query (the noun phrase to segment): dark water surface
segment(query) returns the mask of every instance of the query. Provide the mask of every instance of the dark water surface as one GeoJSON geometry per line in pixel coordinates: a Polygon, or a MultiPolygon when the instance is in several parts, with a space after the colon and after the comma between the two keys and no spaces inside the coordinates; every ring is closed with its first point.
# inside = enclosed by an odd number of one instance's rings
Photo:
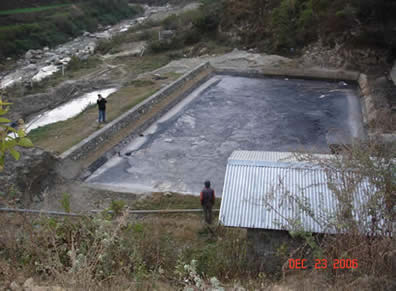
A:
{"type": "Polygon", "coordinates": [[[149,130],[146,137],[133,143],[124,150],[130,154],[112,159],[89,178],[90,183],[103,184],[107,187],[121,187],[128,191],[170,190],[198,194],[205,179],[210,179],[213,183],[216,191],[220,197],[222,188],[227,159],[234,150],[285,151],[305,150],[322,153],[329,153],[326,136],[344,140],[361,134],[361,122],[360,106],[354,86],[330,82],[271,78],[261,79],[225,76],[215,76],[219,81],[183,107],[171,117],[157,124],[154,130],[149,130]]]}

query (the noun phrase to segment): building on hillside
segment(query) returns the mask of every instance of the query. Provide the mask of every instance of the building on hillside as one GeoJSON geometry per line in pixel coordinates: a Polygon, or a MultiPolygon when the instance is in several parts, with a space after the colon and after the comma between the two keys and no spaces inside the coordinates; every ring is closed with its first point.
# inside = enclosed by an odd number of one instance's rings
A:
{"type": "MultiPolygon", "coordinates": [[[[296,230],[319,234],[326,233],[337,233],[336,229],[328,226],[327,222],[334,218],[340,206],[333,187],[341,187],[342,180],[341,173],[331,177],[332,182],[330,187],[328,172],[316,162],[302,162],[292,153],[272,152],[236,151],[228,159],[224,183],[219,219],[220,224],[229,227],[246,228],[251,255],[255,260],[257,265],[262,271],[275,272],[280,269],[284,262],[276,255],[281,246],[295,247],[300,243],[290,238],[289,231],[296,230]]],[[[374,190],[371,184],[364,180],[362,180],[352,186],[349,197],[351,207],[346,210],[352,218],[364,223],[360,223],[364,228],[369,227],[371,219],[367,214],[365,207],[370,195],[374,190]]],[[[314,155],[315,159],[328,159],[334,157],[330,155],[314,155]]],[[[353,178],[354,174],[349,171],[349,177],[353,178]]]]}

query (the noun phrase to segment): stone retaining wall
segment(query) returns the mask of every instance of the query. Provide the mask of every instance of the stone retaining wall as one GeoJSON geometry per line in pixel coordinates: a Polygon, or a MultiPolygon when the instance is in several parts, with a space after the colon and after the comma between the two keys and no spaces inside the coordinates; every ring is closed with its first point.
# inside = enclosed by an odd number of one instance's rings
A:
{"type": "Polygon", "coordinates": [[[381,88],[386,87],[384,83],[391,82],[387,80],[380,80],[380,84],[373,84],[379,81],[370,81],[367,75],[361,73],[358,80],[360,91],[363,120],[364,126],[367,130],[369,138],[377,142],[388,143],[394,143],[396,140],[396,134],[392,133],[394,131],[394,127],[391,108],[384,93],[384,90],[379,90],[375,87],[380,87],[381,88]]]}
{"type": "MultiPolygon", "coordinates": [[[[174,82],[160,90],[147,99],[108,124],[62,154],[59,158],[63,159],[78,160],[85,156],[89,152],[94,151],[97,149],[120,130],[126,127],[150,110],[153,106],[181,88],[189,81],[193,79],[201,73],[210,68],[209,63],[204,63],[183,75],[174,82]]],[[[153,118],[149,119],[150,124],[161,117],[165,113],[163,109],[153,118]]],[[[176,98],[178,102],[187,94],[176,98]]],[[[190,92],[198,86],[196,83],[194,87],[189,90],[190,92]]],[[[97,163],[103,164],[103,162],[97,161],[97,163]]],[[[209,77],[209,72],[208,75],[206,79],[209,77]]]]}

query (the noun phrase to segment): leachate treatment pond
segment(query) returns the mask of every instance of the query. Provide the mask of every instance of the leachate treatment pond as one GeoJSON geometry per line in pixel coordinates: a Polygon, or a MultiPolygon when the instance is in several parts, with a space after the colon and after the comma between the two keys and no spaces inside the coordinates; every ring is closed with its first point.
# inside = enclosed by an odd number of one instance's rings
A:
{"type": "Polygon", "coordinates": [[[296,79],[252,78],[216,75],[200,87],[146,131],[143,137],[139,137],[124,148],[119,156],[115,156],[91,175],[87,181],[100,187],[136,193],[150,191],[174,191],[186,193],[198,194],[207,178],[211,180],[217,194],[221,196],[222,187],[227,159],[234,150],[283,151],[298,151],[302,150],[319,153],[329,153],[328,138],[348,143],[351,139],[363,136],[361,109],[355,86],[340,82],[332,82],[296,79]]]}

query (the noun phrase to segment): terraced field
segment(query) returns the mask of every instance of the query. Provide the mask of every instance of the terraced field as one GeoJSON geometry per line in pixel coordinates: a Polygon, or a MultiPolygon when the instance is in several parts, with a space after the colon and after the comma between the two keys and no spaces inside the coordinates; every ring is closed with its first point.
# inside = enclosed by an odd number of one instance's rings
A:
{"type": "Polygon", "coordinates": [[[64,7],[72,5],[69,3],[65,4],[57,4],[45,6],[38,7],[22,8],[18,9],[6,10],[0,11],[0,15],[9,15],[25,13],[31,13],[43,11],[51,9],[64,7]]]}

